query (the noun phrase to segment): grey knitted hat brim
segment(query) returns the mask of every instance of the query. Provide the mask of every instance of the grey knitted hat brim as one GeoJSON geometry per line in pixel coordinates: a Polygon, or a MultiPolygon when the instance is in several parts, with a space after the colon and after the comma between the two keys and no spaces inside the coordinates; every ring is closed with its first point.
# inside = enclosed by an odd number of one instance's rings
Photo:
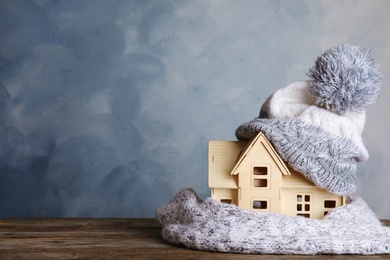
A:
{"type": "Polygon", "coordinates": [[[293,217],[275,213],[262,213],[247,211],[230,204],[221,203],[208,197],[205,201],[200,200],[194,191],[189,189],[184,189],[177,194],[170,203],[161,207],[157,213],[157,218],[162,226],[162,235],[164,239],[174,244],[182,244],[189,248],[207,251],[242,253],[273,254],[300,254],[304,255],[323,254],[390,254],[390,228],[383,226],[366,204],[360,197],[348,198],[347,204],[332,210],[321,220],[311,219],[299,216],[293,217]]]}
{"type": "Polygon", "coordinates": [[[283,160],[291,167],[302,174],[317,186],[337,195],[350,195],[355,191],[357,186],[356,167],[356,159],[359,155],[359,150],[351,140],[342,137],[334,136],[318,127],[310,125],[299,119],[273,119],[255,118],[255,119],[239,126],[236,132],[236,137],[240,140],[248,140],[253,137],[259,132],[263,132],[268,139],[274,146],[283,160]]]}

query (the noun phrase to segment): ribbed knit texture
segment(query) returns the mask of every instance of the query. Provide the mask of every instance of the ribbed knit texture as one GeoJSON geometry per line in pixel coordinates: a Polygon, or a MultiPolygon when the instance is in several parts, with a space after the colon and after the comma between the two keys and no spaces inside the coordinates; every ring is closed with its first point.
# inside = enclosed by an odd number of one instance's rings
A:
{"type": "Polygon", "coordinates": [[[315,101],[310,95],[311,83],[308,81],[296,81],[274,92],[262,105],[259,117],[262,118],[291,119],[298,118],[311,125],[321,127],[323,130],[336,137],[341,137],[349,139],[358,147],[361,154],[357,159],[360,161],[364,161],[368,159],[368,153],[362,141],[361,134],[363,130],[365,121],[365,112],[348,112],[343,115],[342,116],[334,112],[315,105],[315,101]]]}
{"type": "Polygon", "coordinates": [[[173,244],[182,244],[189,248],[208,251],[243,253],[274,254],[302,254],[306,255],[321,254],[390,254],[390,229],[382,225],[375,215],[360,197],[349,198],[349,203],[343,206],[334,209],[321,220],[317,220],[301,217],[293,217],[275,213],[260,213],[247,211],[239,208],[234,205],[225,204],[209,198],[204,201],[200,200],[194,191],[190,189],[184,189],[177,194],[170,203],[161,207],[157,213],[157,218],[161,225],[163,238],[173,244]]]}
{"type": "Polygon", "coordinates": [[[236,131],[236,135],[239,140],[247,140],[253,137],[259,132],[263,132],[267,138],[275,147],[282,159],[295,170],[300,172],[308,179],[318,186],[332,193],[340,195],[347,195],[351,194],[355,191],[357,186],[356,169],[356,158],[359,154],[358,150],[354,144],[350,139],[332,136],[321,128],[310,125],[303,121],[298,119],[263,119],[257,118],[240,126],[236,131]]]}

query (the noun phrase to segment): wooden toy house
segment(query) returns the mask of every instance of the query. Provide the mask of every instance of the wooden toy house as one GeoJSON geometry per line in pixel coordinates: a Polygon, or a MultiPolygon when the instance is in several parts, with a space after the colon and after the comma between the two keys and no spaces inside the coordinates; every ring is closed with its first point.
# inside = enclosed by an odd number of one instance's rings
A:
{"type": "Polygon", "coordinates": [[[228,203],[232,203],[244,209],[262,212],[273,212],[280,213],[292,216],[302,216],[311,218],[322,219],[331,209],[345,204],[344,197],[330,193],[325,190],[318,187],[308,180],[300,173],[289,168],[280,157],[277,152],[263,134],[261,132],[248,142],[240,141],[210,141],[208,149],[209,161],[209,170],[208,182],[211,190],[211,197],[222,202],[228,203]]]}

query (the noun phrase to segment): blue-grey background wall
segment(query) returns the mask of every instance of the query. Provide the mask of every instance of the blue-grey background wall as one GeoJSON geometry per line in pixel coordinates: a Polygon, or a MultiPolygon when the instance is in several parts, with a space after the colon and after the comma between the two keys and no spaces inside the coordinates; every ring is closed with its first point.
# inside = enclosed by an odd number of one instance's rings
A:
{"type": "Polygon", "coordinates": [[[294,81],[307,79],[306,72],[313,65],[315,58],[328,48],[347,42],[371,49],[384,75],[382,92],[377,102],[369,108],[363,138],[371,158],[358,166],[359,189],[355,195],[363,197],[380,218],[390,218],[390,176],[389,121],[390,29],[390,1],[382,0],[361,1],[259,0],[171,0],[0,0],[0,217],[153,217],[157,208],[168,201],[180,188],[193,187],[203,199],[210,194],[207,185],[207,142],[212,139],[235,140],[234,131],[238,125],[257,116],[262,102],[274,91],[294,81]]]}

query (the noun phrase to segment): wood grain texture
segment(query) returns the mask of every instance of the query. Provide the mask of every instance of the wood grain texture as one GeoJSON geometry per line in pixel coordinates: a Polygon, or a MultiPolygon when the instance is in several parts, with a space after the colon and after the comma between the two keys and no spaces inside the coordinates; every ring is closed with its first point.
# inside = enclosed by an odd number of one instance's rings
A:
{"type": "MultiPolygon", "coordinates": [[[[358,259],[379,259],[390,258],[390,255],[361,256],[329,255],[307,256],[259,255],[246,255],[206,252],[188,249],[182,246],[173,245],[168,243],[161,238],[161,228],[155,219],[2,219],[0,223],[0,259],[245,259],[343,259],[349,258],[358,259]]],[[[383,220],[384,224],[390,227],[390,220],[383,220]]]]}

